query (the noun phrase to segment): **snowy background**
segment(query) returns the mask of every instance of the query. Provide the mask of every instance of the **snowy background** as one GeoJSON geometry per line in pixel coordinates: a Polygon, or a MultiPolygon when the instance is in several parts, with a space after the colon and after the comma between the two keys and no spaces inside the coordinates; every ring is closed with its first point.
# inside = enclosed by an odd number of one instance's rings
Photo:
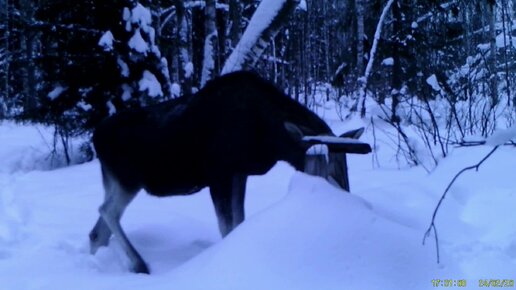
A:
{"type": "Polygon", "coordinates": [[[479,169],[464,173],[451,188],[438,213],[436,221],[441,261],[437,263],[434,233],[422,244],[436,205],[452,178],[463,168],[477,163],[496,146],[516,137],[516,76],[513,65],[516,61],[516,1],[402,1],[335,0],[189,1],[153,1],[149,8],[136,1],[0,1],[0,228],[0,290],[258,289],[435,289],[434,280],[466,280],[467,289],[476,289],[484,279],[516,281],[516,181],[512,169],[516,161],[515,145],[501,146],[479,169]],[[152,275],[130,274],[125,256],[116,241],[90,256],[88,234],[98,217],[98,208],[103,197],[98,159],[83,163],[82,147],[98,121],[121,110],[145,106],[196,91],[219,72],[228,72],[239,68],[254,69],[325,119],[337,134],[365,126],[363,140],[373,145],[373,154],[348,156],[351,193],[340,191],[322,179],[304,175],[281,161],[264,176],[251,177],[247,185],[246,221],[224,239],[220,237],[213,208],[207,188],[194,195],[159,199],[142,193],[131,204],[121,222],[125,231],[150,268],[152,275]],[[71,151],[64,160],[63,146],[71,151]]]}
{"type": "MultiPolygon", "coordinates": [[[[349,156],[351,194],[338,190],[324,180],[296,172],[288,164],[280,162],[267,175],[251,177],[247,186],[246,221],[225,239],[220,238],[213,209],[207,188],[195,195],[160,199],[141,193],[129,207],[122,221],[130,239],[150,266],[152,275],[133,274],[128,271],[126,259],[115,241],[94,256],[89,255],[88,234],[98,215],[97,210],[103,195],[98,161],[50,170],[48,142],[53,132],[45,127],[17,125],[4,121],[0,126],[0,239],[0,289],[13,290],[44,289],[335,289],[433,289],[432,279],[467,279],[467,289],[477,289],[479,279],[516,279],[516,182],[511,169],[516,160],[513,146],[499,149],[479,170],[465,173],[453,186],[438,215],[437,222],[442,262],[437,265],[434,237],[430,237],[424,247],[421,242],[436,203],[450,180],[463,167],[477,163],[493,147],[487,146],[457,148],[429,174],[421,168],[400,168],[393,156],[395,152],[381,136],[373,139],[371,127],[367,127],[363,140],[377,145],[374,154],[349,156]]],[[[330,113],[322,112],[336,133],[366,125],[359,119],[341,122],[330,113]]]]}

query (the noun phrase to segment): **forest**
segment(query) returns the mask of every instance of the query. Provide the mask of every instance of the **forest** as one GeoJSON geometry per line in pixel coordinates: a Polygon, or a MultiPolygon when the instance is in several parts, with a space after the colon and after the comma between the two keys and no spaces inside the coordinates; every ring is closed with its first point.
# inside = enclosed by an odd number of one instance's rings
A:
{"type": "Polygon", "coordinates": [[[516,158],[516,0],[82,0],[0,0],[0,288],[8,290],[67,289],[214,289],[228,290],[255,289],[410,289],[514,287],[516,263],[516,181],[513,170],[516,158]],[[231,208],[239,223],[231,222],[231,232],[222,232],[220,207],[206,183],[188,184],[192,168],[214,173],[210,181],[220,182],[219,190],[231,188],[231,208]],[[140,174],[156,180],[179,182],[175,193],[195,193],[163,198],[146,194],[140,174]],[[239,171],[229,182],[221,175],[236,159],[268,165],[248,176],[239,171]],[[335,140],[368,148],[357,154],[332,152],[335,140]],[[272,103],[290,104],[299,126],[289,121],[272,103]],[[144,173],[119,173],[129,185],[123,186],[111,170],[129,172],[135,168],[144,173]],[[240,153],[251,147],[265,150],[268,154],[240,153]],[[236,104],[243,91],[253,102],[236,104]],[[207,169],[205,160],[213,159],[220,166],[207,169]],[[267,80],[251,81],[256,74],[234,71],[250,70],[267,80]],[[147,268],[132,267],[135,260],[143,260],[147,268]],[[283,100],[269,103],[265,92],[283,100]],[[210,134],[215,126],[222,137],[215,139],[210,134]],[[220,86],[225,77],[242,76],[220,86]],[[102,143],[92,142],[95,129],[102,143]],[[320,132],[306,127],[311,121],[320,132]],[[166,130],[180,135],[163,136],[166,130]]]}
{"type": "MultiPolygon", "coordinates": [[[[267,30],[255,61],[243,65],[244,69],[254,70],[273,81],[293,98],[313,109],[326,105],[333,106],[342,120],[355,116],[365,118],[378,116],[397,130],[393,137],[404,159],[414,166],[425,163],[419,152],[421,146],[431,159],[429,167],[435,166],[439,158],[447,155],[450,145],[461,144],[470,137],[487,137],[497,128],[510,126],[514,122],[516,42],[514,19],[516,15],[516,0],[458,0],[438,1],[400,0],[392,1],[370,0],[289,1],[270,26],[276,26],[273,34],[267,30]],[[414,131],[422,145],[416,146],[407,131],[414,131]]],[[[1,0],[0,5],[0,118],[54,126],[57,140],[65,145],[70,138],[89,134],[99,121],[116,111],[143,106],[197,91],[208,80],[222,73],[224,65],[239,43],[260,2],[253,0],[190,1],[186,0],[134,1],[109,1],[87,0],[78,2],[46,0],[1,0]]]]}

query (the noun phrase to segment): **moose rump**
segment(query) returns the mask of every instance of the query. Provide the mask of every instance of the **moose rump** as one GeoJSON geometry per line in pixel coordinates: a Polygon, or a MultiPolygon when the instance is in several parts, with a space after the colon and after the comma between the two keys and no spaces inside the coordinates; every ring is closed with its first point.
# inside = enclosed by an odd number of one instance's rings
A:
{"type": "Polygon", "coordinates": [[[119,241],[130,259],[131,267],[134,272],[149,273],[148,267],[127,238],[120,225],[120,219],[124,210],[139,190],[143,188],[151,195],[166,196],[195,193],[208,185],[217,215],[221,232],[224,237],[244,220],[244,199],[247,176],[264,174],[279,160],[287,161],[298,170],[303,170],[305,153],[311,144],[302,141],[304,136],[334,135],[325,122],[312,112],[290,98],[269,82],[250,72],[235,72],[212,80],[197,93],[152,106],[120,113],[110,117],[100,124],[94,133],[93,142],[101,164],[105,194],[105,199],[99,210],[100,216],[90,235],[91,252],[95,253],[98,247],[108,245],[111,234],[119,241]]]}

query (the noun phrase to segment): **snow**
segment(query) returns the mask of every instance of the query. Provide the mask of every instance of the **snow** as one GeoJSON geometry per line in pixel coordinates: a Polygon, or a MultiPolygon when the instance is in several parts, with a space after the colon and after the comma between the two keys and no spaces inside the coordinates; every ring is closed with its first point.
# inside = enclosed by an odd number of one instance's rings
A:
{"type": "Polygon", "coordinates": [[[47,96],[52,101],[58,98],[63,92],[67,90],[68,89],[60,85],[56,85],[53,90],[48,93],[47,96]]]}
{"type": "Polygon", "coordinates": [[[515,138],[516,138],[516,126],[512,126],[512,127],[505,129],[501,129],[494,132],[490,137],[486,139],[486,144],[492,146],[497,146],[505,144],[505,143],[510,141],[515,138]]]}
{"type": "Polygon", "coordinates": [[[359,144],[363,142],[361,141],[356,139],[343,137],[331,136],[307,136],[303,137],[304,142],[305,141],[310,141],[323,142],[326,144],[348,144],[350,143],[355,144],[359,144]]]}
{"type": "Polygon", "coordinates": [[[102,48],[106,51],[109,51],[113,49],[113,45],[114,37],[112,33],[108,30],[102,35],[98,43],[99,46],[104,47],[102,48]]]}
{"type": "Polygon", "coordinates": [[[186,78],[191,78],[191,77],[193,74],[194,70],[194,66],[192,62],[188,62],[184,65],[185,77],[186,78]]]}
{"type": "Polygon", "coordinates": [[[497,48],[503,48],[507,46],[508,48],[512,45],[513,48],[516,48],[516,37],[509,35],[503,34],[505,33],[500,33],[500,34],[496,36],[496,44],[497,48]]]}
{"type": "Polygon", "coordinates": [[[136,29],[134,34],[131,38],[128,43],[129,47],[142,54],[146,55],[149,50],[149,46],[145,40],[143,38],[140,32],[140,28],[136,29]]]}
{"type": "MultiPolygon", "coordinates": [[[[328,146],[324,144],[315,144],[317,145],[312,145],[306,152],[307,155],[323,155],[328,156],[329,151],[328,150],[328,146]]],[[[327,160],[329,159],[327,158],[326,158],[327,160]]]]}
{"type": "Polygon", "coordinates": [[[249,23],[240,40],[234,50],[226,61],[222,70],[221,74],[226,74],[234,71],[241,70],[246,52],[253,48],[253,47],[263,32],[270,24],[279,11],[283,6],[286,0],[262,0],[253,15],[249,23]]]}
{"type": "Polygon", "coordinates": [[[393,66],[394,64],[394,59],[391,57],[387,58],[384,59],[384,61],[383,59],[381,64],[385,66],[393,66]]]}
{"type": "Polygon", "coordinates": [[[378,21],[376,28],[372,46],[370,51],[369,54],[369,59],[364,73],[365,81],[363,84],[364,87],[366,87],[368,78],[370,76],[375,57],[378,44],[378,43],[380,39],[385,18],[392,5],[394,1],[395,0],[389,0],[385,5],[378,21]]]}
{"type": "Polygon", "coordinates": [[[477,48],[483,52],[485,52],[489,50],[490,48],[490,44],[488,43],[484,43],[486,44],[481,44],[477,45],[477,48]]]}
{"type": "Polygon", "coordinates": [[[161,58],[161,54],[159,48],[155,44],[155,38],[156,34],[155,29],[151,26],[152,20],[152,16],[150,10],[139,3],[136,3],[136,5],[131,11],[126,7],[123,12],[123,18],[125,21],[125,27],[126,31],[131,32],[134,28],[134,33],[127,44],[133,50],[146,56],[148,52],[155,54],[159,58],[161,58]],[[142,30],[144,35],[148,36],[149,43],[142,37],[142,30]]]}
{"type": "Polygon", "coordinates": [[[211,78],[212,71],[214,70],[215,66],[213,51],[214,47],[213,48],[214,43],[213,42],[217,37],[218,33],[216,29],[213,32],[206,36],[204,44],[203,65],[202,69],[201,78],[201,86],[204,86],[211,78]]]}
{"type": "Polygon", "coordinates": [[[438,91],[442,91],[442,89],[438,82],[437,78],[435,74],[432,74],[431,76],[426,79],[426,83],[431,86],[433,90],[438,91]]]}
{"type": "Polygon", "coordinates": [[[120,69],[121,73],[121,75],[125,77],[129,77],[130,72],[129,67],[126,62],[124,62],[120,57],[117,59],[117,63],[120,69]]]}
{"type": "Polygon", "coordinates": [[[117,111],[116,107],[114,105],[111,101],[108,101],[106,104],[106,105],[108,109],[108,114],[111,115],[115,114],[117,111]]]}
{"type": "MultiPolygon", "coordinates": [[[[0,288],[8,290],[69,289],[183,289],[387,289],[434,289],[432,279],[467,279],[468,289],[475,289],[479,279],[514,279],[516,263],[516,216],[513,211],[516,200],[516,180],[511,169],[516,161],[515,148],[502,147],[476,171],[469,171],[458,179],[443,204],[436,221],[440,241],[441,264],[436,264],[435,247],[432,236],[424,247],[421,242],[433,210],[445,187],[458,170],[477,162],[493,148],[486,146],[457,148],[429,175],[420,167],[402,170],[372,167],[372,155],[348,155],[352,193],[342,192],[322,179],[297,172],[288,164],[280,162],[266,175],[249,177],[246,198],[247,220],[225,239],[220,239],[215,215],[207,188],[197,194],[157,199],[141,192],[129,207],[121,222],[129,238],[151,267],[152,275],[138,275],[127,272],[125,256],[114,239],[94,256],[89,254],[88,233],[98,217],[98,208],[103,198],[99,162],[95,160],[88,163],[52,170],[40,170],[49,150],[44,139],[52,140],[52,129],[4,122],[0,124],[0,212],[0,288]]],[[[362,119],[339,122],[331,115],[329,122],[336,133],[363,126],[362,119]]],[[[396,148],[389,149],[379,138],[376,155],[381,160],[391,160],[396,148]]],[[[373,134],[368,128],[362,139],[373,144],[373,134]]]]}
{"type": "Polygon", "coordinates": [[[308,11],[306,0],[301,0],[299,3],[299,4],[297,8],[302,10],[303,11],[308,11]]]}
{"type": "Polygon", "coordinates": [[[179,97],[181,94],[181,88],[179,84],[177,83],[173,83],[171,87],[171,90],[174,97],[179,97]]]}
{"type": "Polygon", "coordinates": [[[128,7],[124,7],[123,12],[123,16],[122,16],[124,21],[129,21],[131,17],[131,13],[128,7]]]}
{"type": "Polygon", "coordinates": [[[127,101],[131,99],[132,97],[133,90],[132,89],[128,84],[124,84],[120,87],[122,87],[122,95],[121,97],[123,101],[127,101]]]}
{"type": "Polygon", "coordinates": [[[142,91],[147,91],[148,95],[151,97],[163,96],[161,85],[154,74],[153,74],[147,70],[146,69],[143,73],[143,77],[142,78],[139,82],[139,90],[142,91]]]}
{"type": "MultiPolygon", "coordinates": [[[[131,22],[138,25],[140,27],[146,32],[149,32],[149,28],[151,28],[152,18],[150,10],[146,8],[142,5],[140,3],[136,3],[138,4],[131,10],[131,22]]],[[[125,11],[124,13],[124,20],[125,18],[125,11]]]]}
{"type": "Polygon", "coordinates": [[[81,101],[77,103],[77,106],[83,110],[85,111],[89,111],[93,108],[92,105],[89,104],[84,101],[81,100],[81,101]]]}

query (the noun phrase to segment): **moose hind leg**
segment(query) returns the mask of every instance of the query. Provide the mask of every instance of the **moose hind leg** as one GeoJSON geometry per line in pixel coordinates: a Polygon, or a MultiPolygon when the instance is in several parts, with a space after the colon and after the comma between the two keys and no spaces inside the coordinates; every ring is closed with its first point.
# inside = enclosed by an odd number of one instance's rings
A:
{"type": "MultiPolygon", "coordinates": [[[[128,205],[136,195],[137,190],[130,191],[125,189],[115,180],[112,177],[109,182],[105,182],[106,192],[106,199],[99,209],[100,215],[108,229],[114,236],[117,239],[130,261],[131,272],[149,274],[149,270],[146,264],[134,247],[130,242],[122,228],[120,222],[120,220],[124,211],[128,205]]],[[[102,222],[100,222],[99,228],[103,227],[102,222]]]]}

